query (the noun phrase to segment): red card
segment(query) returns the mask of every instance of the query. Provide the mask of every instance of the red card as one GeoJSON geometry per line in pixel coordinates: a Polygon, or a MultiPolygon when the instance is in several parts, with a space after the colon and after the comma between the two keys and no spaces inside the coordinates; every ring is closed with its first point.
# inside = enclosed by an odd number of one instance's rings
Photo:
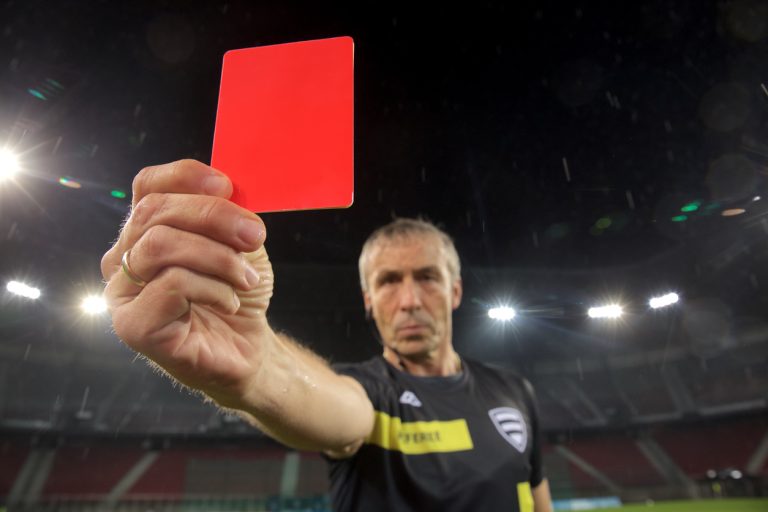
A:
{"type": "Polygon", "coordinates": [[[224,56],[211,165],[229,176],[234,184],[233,201],[254,212],[262,212],[349,207],[353,201],[353,63],[354,43],[350,37],[332,38],[228,51],[224,56]]]}

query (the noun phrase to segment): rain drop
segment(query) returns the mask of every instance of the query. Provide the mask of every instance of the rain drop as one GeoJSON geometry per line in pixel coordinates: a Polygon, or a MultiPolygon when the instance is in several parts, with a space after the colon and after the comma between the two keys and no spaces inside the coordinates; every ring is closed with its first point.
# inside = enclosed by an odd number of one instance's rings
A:
{"type": "Polygon", "coordinates": [[[626,189],[625,193],[629,208],[632,210],[636,209],[635,208],[635,204],[633,196],[631,191],[626,189]]]}
{"type": "Polygon", "coordinates": [[[81,403],[80,412],[80,413],[84,413],[90,389],[90,387],[86,385],[81,403]]]}
{"type": "Polygon", "coordinates": [[[7,240],[11,240],[15,235],[17,230],[17,223],[13,221],[6,237],[7,240]]]}

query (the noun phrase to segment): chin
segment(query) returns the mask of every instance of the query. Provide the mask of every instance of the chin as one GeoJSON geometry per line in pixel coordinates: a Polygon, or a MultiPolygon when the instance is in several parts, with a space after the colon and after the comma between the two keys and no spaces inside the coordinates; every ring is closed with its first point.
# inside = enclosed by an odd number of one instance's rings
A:
{"type": "Polygon", "coordinates": [[[435,348],[428,338],[417,336],[400,339],[396,342],[395,346],[400,354],[412,356],[428,354],[431,350],[435,348]]]}

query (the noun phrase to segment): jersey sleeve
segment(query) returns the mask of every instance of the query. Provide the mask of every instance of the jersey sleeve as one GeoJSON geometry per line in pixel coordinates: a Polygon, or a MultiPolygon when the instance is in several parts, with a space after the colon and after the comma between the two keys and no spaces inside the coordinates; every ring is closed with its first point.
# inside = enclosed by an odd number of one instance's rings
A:
{"type": "Polygon", "coordinates": [[[382,400],[383,389],[381,377],[377,376],[377,369],[369,363],[359,363],[355,364],[345,363],[341,363],[332,365],[333,370],[339,374],[351,377],[358,381],[364,389],[375,409],[377,409],[382,400]]]}

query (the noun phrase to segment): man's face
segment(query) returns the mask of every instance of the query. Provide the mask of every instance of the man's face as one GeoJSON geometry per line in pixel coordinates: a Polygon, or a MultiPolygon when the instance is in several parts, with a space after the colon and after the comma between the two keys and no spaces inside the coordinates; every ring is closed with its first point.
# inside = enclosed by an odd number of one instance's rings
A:
{"type": "Polygon", "coordinates": [[[428,357],[440,348],[451,344],[452,324],[452,311],[460,305],[462,289],[460,280],[453,281],[448,268],[446,255],[441,242],[437,235],[426,234],[379,241],[369,253],[366,276],[368,291],[364,293],[365,304],[372,314],[385,345],[390,348],[394,347],[401,356],[417,358],[428,357]]]}

